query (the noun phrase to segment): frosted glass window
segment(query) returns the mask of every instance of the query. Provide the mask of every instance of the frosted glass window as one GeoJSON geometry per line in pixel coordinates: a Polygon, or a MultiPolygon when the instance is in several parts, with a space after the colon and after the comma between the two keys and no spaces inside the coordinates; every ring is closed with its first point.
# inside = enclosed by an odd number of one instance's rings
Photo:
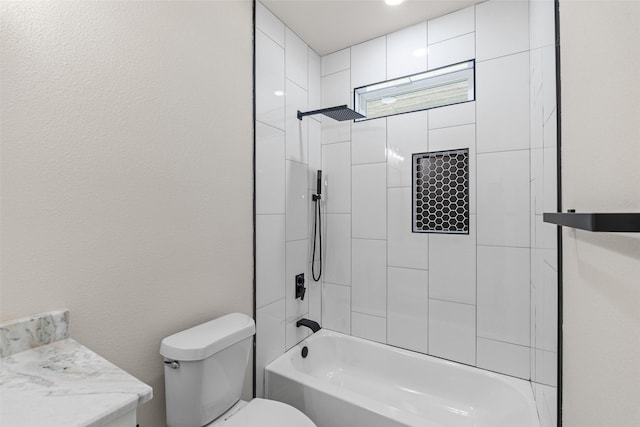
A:
{"type": "Polygon", "coordinates": [[[475,100],[474,74],[475,68],[475,60],[468,61],[436,69],[358,88],[354,92],[354,101],[355,111],[365,116],[363,120],[383,117],[467,102],[475,100]]]}

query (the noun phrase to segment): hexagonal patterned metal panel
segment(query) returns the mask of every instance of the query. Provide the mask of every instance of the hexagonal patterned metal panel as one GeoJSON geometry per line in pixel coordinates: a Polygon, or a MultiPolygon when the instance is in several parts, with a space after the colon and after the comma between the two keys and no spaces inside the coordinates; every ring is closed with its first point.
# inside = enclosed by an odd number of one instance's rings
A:
{"type": "Polygon", "coordinates": [[[469,233],[469,149],[464,149],[451,150],[413,154],[413,232],[467,234],[469,233]]]}

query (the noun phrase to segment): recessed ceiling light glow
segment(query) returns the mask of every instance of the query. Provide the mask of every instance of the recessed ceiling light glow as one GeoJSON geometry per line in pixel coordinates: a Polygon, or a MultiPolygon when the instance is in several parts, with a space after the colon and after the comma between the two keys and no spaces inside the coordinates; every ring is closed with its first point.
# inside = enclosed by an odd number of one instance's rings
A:
{"type": "Polygon", "coordinates": [[[275,92],[274,90],[274,95],[279,97],[284,96],[284,91],[280,90],[276,90],[275,92]]]}
{"type": "Polygon", "coordinates": [[[401,4],[405,0],[385,0],[385,3],[390,6],[393,6],[401,4]]]}
{"type": "Polygon", "coordinates": [[[396,97],[383,97],[381,100],[382,103],[388,105],[388,104],[392,104],[396,102],[397,101],[396,97]]]}
{"type": "Polygon", "coordinates": [[[427,53],[427,48],[420,48],[413,51],[413,55],[417,57],[425,56],[427,53]]]}

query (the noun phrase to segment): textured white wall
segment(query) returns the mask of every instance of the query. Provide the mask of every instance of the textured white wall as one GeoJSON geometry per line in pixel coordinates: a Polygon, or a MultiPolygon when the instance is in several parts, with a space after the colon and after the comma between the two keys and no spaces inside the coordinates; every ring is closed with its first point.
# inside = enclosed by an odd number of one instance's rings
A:
{"type": "MultiPolygon", "coordinates": [[[[628,1],[586,2],[560,1],[562,109],[562,167],[563,209],[574,208],[579,211],[622,211],[640,212],[640,169],[637,164],[640,157],[640,85],[637,78],[640,65],[640,3],[628,1]]],[[[640,236],[633,234],[594,233],[564,229],[564,305],[563,418],[565,427],[615,426],[628,427],[640,425],[640,366],[640,236]]]]}
{"type": "Polygon", "coordinates": [[[230,311],[252,312],[252,6],[249,0],[226,2],[2,2],[1,77],[2,163],[1,260],[1,319],[7,320],[65,306],[71,310],[71,336],[154,387],[154,399],[139,410],[141,427],[164,426],[163,362],[158,352],[162,337],[230,311]]]}

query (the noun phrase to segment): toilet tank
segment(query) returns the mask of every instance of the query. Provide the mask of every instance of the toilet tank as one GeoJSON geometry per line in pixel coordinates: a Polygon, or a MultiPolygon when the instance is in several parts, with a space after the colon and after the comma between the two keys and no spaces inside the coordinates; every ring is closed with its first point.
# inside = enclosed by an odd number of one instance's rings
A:
{"type": "Polygon", "coordinates": [[[165,358],[165,383],[167,426],[172,427],[200,427],[219,417],[240,399],[251,348],[252,337],[255,332],[255,324],[252,318],[240,313],[232,313],[167,337],[162,342],[160,352],[165,358]]]}

